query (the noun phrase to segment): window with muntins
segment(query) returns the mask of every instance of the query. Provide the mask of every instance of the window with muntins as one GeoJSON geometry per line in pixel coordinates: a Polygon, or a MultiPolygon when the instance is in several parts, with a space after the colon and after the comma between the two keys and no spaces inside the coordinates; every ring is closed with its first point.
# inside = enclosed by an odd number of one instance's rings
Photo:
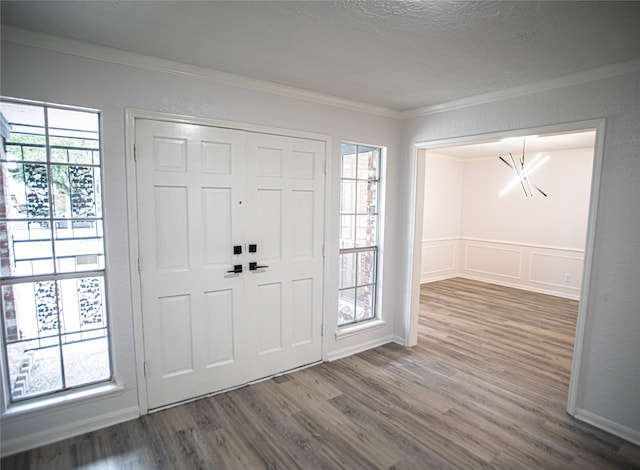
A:
{"type": "Polygon", "coordinates": [[[0,104],[3,127],[0,161],[0,262],[4,373],[3,380],[9,403],[107,381],[112,378],[106,303],[100,138],[100,117],[97,112],[54,106],[4,100],[0,104]]]}
{"type": "Polygon", "coordinates": [[[379,212],[381,148],[375,147],[344,143],[341,148],[340,209],[339,297],[338,326],[345,326],[376,318],[376,295],[380,216],[379,212]]]}

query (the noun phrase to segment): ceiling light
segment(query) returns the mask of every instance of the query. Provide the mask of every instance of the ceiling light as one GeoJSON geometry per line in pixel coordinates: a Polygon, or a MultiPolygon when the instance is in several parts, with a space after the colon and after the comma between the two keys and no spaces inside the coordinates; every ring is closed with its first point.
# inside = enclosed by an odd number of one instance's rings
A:
{"type": "MultiPolygon", "coordinates": [[[[525,164],[525,140],[523,140],[523,145],[522,156],[519,161],[519,166],[516,162],[512,154],[509,152],[509,161],[500,155],[498,158],[515,172],[515,178],[499,193],[499,197],[503,196],[512,188],[519,183],[520,183],[523,193],[525,197],[531,197],[534,193],[532,188],[534,188],[546,198],[547,194],[529,180],[529,175],[547,161],[550,159],[549,155],[542,158],[542,154],[538,153],[534,159],[529,164],[525,164]]],[[[532,138],[538,136],[531,136],[532,138]]]]}

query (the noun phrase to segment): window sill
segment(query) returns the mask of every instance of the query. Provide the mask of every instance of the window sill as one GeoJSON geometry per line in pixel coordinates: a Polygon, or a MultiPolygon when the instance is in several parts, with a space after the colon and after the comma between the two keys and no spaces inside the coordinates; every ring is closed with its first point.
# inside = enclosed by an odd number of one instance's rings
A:
{"type": "Polygon", "coordinates": [[[361,323],[340,328],[335,332],[335,339],[339,340],[344,338],[375,329],[380,328],[386,325],[385,321],[377,319],[374,319],[369,321],[361,323]]]}
{"type": "Polygon", "coordinates": [[[124,387],[113,382],[67,392],[59,395],[12,404],[7,409],[3,411],[1,416],[3,420],[7,419],[16,418],[28,414],[63,409],[67,407],[74,407],[80,404],[119,395],[124,391],[124,387]]]}

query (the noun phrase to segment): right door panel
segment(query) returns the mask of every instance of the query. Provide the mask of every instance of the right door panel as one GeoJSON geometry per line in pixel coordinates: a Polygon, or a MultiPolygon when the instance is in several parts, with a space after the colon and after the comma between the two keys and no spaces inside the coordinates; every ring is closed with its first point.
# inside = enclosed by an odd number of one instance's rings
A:
{"type": "Polygon", "coordinates": [[[324,157],[324,142],[287,137],[248,133],[247,138],[247,243],[256,245],[256,253],[249,253],[249,260],[259,266],[247,275],[247,291],[255,294],[247,297],[252,339],[249,343],[249,379],[253,380],[321,360],[322,336],[322,308],[324,157]]]}

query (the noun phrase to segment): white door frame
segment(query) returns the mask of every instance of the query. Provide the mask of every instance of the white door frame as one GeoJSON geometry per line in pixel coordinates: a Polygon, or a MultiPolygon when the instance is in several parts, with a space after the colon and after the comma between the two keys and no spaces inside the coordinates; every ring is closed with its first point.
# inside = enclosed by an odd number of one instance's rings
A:
{"type": "MultiPolygon", "coordinates": [[[[328,221],[329,197],[327,178],[330,174],[332,139],[330,135],[243,123],[137,109],[128,107],[125,111],[125,132],[126,180],[128,211],[128,235],[130,259],[129,261],[131,281],[136,373],[140,416],[148,413],[147,390],[144,367],[145,362],[142,311],[142,303],[138,265],[139,252],[138,219],[137,183],[134,146],[136,135],[136,119],[142,119],[199,125],[299,138],[321,141],[325,143],[324,221],[324,243],[329,237],[327,219],[328,221]]],[[[327,300],[328,290],[324,288],[329,275],[327,271],[329,263],[324,262],[323,274],[322,313],[323,334],[322,347],[322,360],[327,361],[326,324],[328,300],[327,300]]]]}
{"type": "Polygon", "coordinates": [[[576,131],[584,129],[596,129],[586,242],[584,255],[583,276],[580,296],[567,406],[567,412],[575,416],[580,390],[579,375],[584,344],[584,337],[592,269],[598,202],[603,157],[605,118],[531,128],[421,142],[413,143],[410,181],[412,182],[410,200],[410,261],[407,276],[411,283],[406,304],[410,307],[405,320],[405,346],[417,345],[420,292],[420,274],[422,247],[422,234],[424,195],[424,181],[425,159],[421,157],[421,150],[463,145],[484,141],[523,136],[576,131]]]}

